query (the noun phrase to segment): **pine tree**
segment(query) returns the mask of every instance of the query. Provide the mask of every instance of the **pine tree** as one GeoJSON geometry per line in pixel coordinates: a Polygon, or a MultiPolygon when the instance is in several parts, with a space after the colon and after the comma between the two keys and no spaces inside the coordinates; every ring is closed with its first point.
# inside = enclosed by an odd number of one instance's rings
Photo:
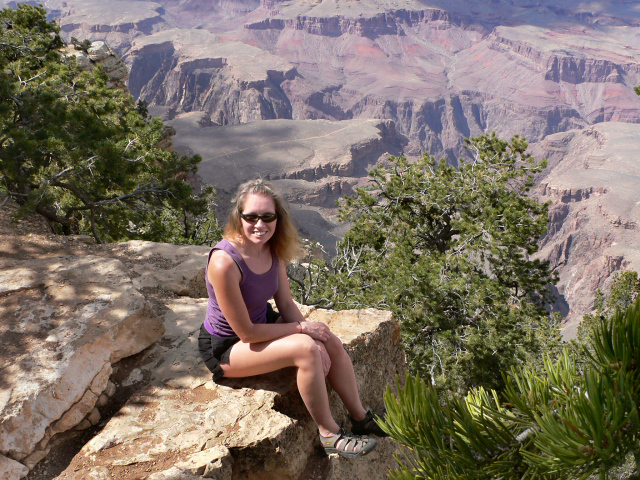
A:
{"type": "Polygon", "coordinates": [[[397,442],[406,447],[404,455],[397,455],[399,468],[390,473],[390,479],[473,480],[491,479],[512,480],[537,479],[546,480],[585,479],[596,473],[603,479],[630,457],[635,466],[633,478],[637,478],[640,457],[640,298],[625,311],[618,309],[610,319],[597,317],[591,344],[585,347],[584,355],[590,360],[582,370],[578,369],[569,349],[564,349],[556,363],[547,356],[542,372],[530,367],[513,368],[507,377],[503,399],[497,392],[479,388],[471,390],[465,398],[452,397],[442,407],[436,389],[418,377],[407,376],[404,387],[398,387],[397,397],[388,387],[385,397],[387,416],[381,427],[397,442]]]}
{"type": "MultiPolygon", "coordinates": [[[[158,118],[145,119],[130,96],[121,90],[106,88],[106,77],[100,68],[89,71],[81,71],[73,58],[63,55],[64,44],[55,23],[47,21],[45,8],[21,4],[15,9],[0,10],[0,191],[14,199],[20,206],[20,214],[36,212],[44,216],[55,231],[66,234],[90,233],[100,242],[136,238],[160,241],[171,238],[182,243],[199,242],[196,225],[206,223],[210,227],[218,227],[210,209],[214,191],[209,186],[196,196],[191,183],[201,158],[181,156],[158,146],[163,137],[163,124],[158,118]]],[[[89,48],[88,42],[76,42],[80,48],[89,48]]]]}
{"type": "Polygon", "coordinates": [[[401,322],[405,347],[411,369],[430,379],[435,385],[463,394],[471,387],[480,385],[500,389],[504,383],[500,373],[511,366],[540,359],[542,351],[555,347],[559,341],[558,331],[546,308],[552,298],[548,286],[553,282],[548,263],[529,258],[537,249],[537,241],[546,230],[548,205],[539,203],[528,195],[535,175],[544,168],[544,162],[538,163],[526,152],[527,142],[517,137],[506,143],[492,134],[471,139],[467,144],[474,158],[454,168],[443,161],[437,162],[427,155],[413,163],[404,158],[391,157],[388,163],[371,171],[371,188],[358,190],[355,197],[347,198],[341,208],[341,218],[353,224],[341,242],[324,289],[319,289],[315,298],[331,298],[337,308],[374,307],[391,310],[401,322]]]}

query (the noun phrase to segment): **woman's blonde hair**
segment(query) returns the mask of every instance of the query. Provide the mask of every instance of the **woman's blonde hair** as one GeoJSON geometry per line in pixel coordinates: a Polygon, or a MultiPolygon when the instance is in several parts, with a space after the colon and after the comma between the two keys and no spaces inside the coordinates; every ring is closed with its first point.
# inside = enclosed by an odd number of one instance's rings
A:
{"type": "Polygon", "coordinates": [[[287,263],[300,256],[302,252],[298,232],[293,222],[288,208],[284,200],[271,184],[260,179],[256,179],[241,184],[233,200],[233,206],[229,216],[228,222],[224,230],[223,237],[228,240],[235,241],[241,240],[243,236],[240,213],[243,213],[244,206],[247,196],[251,194],[258,194],[267,196],[273,199],[275,205],[277,217],[276,229],[269,242],[276,255],[287,263]]]}

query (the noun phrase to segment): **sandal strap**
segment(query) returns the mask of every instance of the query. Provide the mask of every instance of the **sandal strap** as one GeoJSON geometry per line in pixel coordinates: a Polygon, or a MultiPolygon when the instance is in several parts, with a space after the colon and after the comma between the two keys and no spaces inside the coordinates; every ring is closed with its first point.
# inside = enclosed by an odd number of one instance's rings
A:
{"type": "Polygon", "coordinates": [[[366,445],[361,436],[353,435],[345,435],[340,438],[345,440],[345,444],[343,445],[342,449],[346,451],[358,451],[358,444],[360,444],[360,449],[366,445]],[[351,448],[351,444],[354,446],[351,448]]]}
{"type": "Polygon", "coordinates": [[[339,450],[353,452],[359,452],[369,444],[371,440],[367,437],[363,437],[350,432],[346,432],[343,428],[336,435],[329,437],[320,436],[322,442],[324,447],[331,447],[339,450]]]}

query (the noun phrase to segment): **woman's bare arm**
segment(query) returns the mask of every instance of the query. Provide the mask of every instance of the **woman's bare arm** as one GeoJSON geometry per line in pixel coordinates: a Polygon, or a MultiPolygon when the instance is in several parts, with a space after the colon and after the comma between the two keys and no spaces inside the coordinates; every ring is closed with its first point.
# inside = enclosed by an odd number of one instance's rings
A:
{"type": "Polygon", "coordinates": [[[241,341],[245,343],[255,343],[267,341],[297,333],[301,333],[302,327],[295,321],[291,323],[263,324],[253,324],[250,318],[240,290],[241,274],[234,260],[226,252],[218,250],[211,255],[207,273],[209,281],[213,287],[218,304],[229,324],[241,341]]]}
{"type": "Polygon", "coordinates": [[[280,264],[278,280],[278,290],[274,296],[275,301],[279,312],[285,323],[300,323],[302,327],[302,333],[308,334],[313,338],[325,342],[329,337],[330,331],[327,325],[320,322],[309,322],[305,320],[299,309],[293,300],[289,285],[288,278],[286,272],[286,265],[282,260],[280,264]]]}

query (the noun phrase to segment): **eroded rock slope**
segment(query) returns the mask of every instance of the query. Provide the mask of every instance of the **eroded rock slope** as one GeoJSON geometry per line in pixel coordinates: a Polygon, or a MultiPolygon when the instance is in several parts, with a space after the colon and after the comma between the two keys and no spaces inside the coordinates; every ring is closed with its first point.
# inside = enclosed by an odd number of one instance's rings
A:
{"type": "Polygon", "coordinates": [[[542,201],[551,200],[549,232],[542,240],[539,255],[550,260],[551,264],[558,267],[560,279],[558,287],[568,306],[567,334],[572,334],[579,318],[593,309],[593,292],[599,288],[607,292],[616,273],[625,270],[640,271],[640,176],[640,159],[637,154],[640,125],[620,123],[603,123],[581,130],[551,135],[534,147],[538,155],[548,157],[551,165],[550,173],[540,182],[538,194],[542,201]]]}
{"type": "Polygon", "coordinates": [[[202,110],[211,122],[222,125],[276,118],[345,120],[355,118],[393,119],[399,132],[410,139],[405,151],[413,153],[426,149],[436,156],[445,155],[453,162],[464,153],[462,138],[493,130],[504,136],[523,135],[535,142],[547,135],[606,121],[640,122],[640,103],[631,88],[640,82],[639,14],[629,2],[576,3],[568,0],[538,2],[510,1],[484,2],[431,0],[390,2],[382,0],[301,2],[295,1],[174,2],[166,0],[128,2],[122,14],[107,13],[97,0],[49,1],[44,4],[53,9],[67,35],[108,41],[125,58],[131,70],[131,91],[155,105],[169,107],[175,114],[202,110]]]}

